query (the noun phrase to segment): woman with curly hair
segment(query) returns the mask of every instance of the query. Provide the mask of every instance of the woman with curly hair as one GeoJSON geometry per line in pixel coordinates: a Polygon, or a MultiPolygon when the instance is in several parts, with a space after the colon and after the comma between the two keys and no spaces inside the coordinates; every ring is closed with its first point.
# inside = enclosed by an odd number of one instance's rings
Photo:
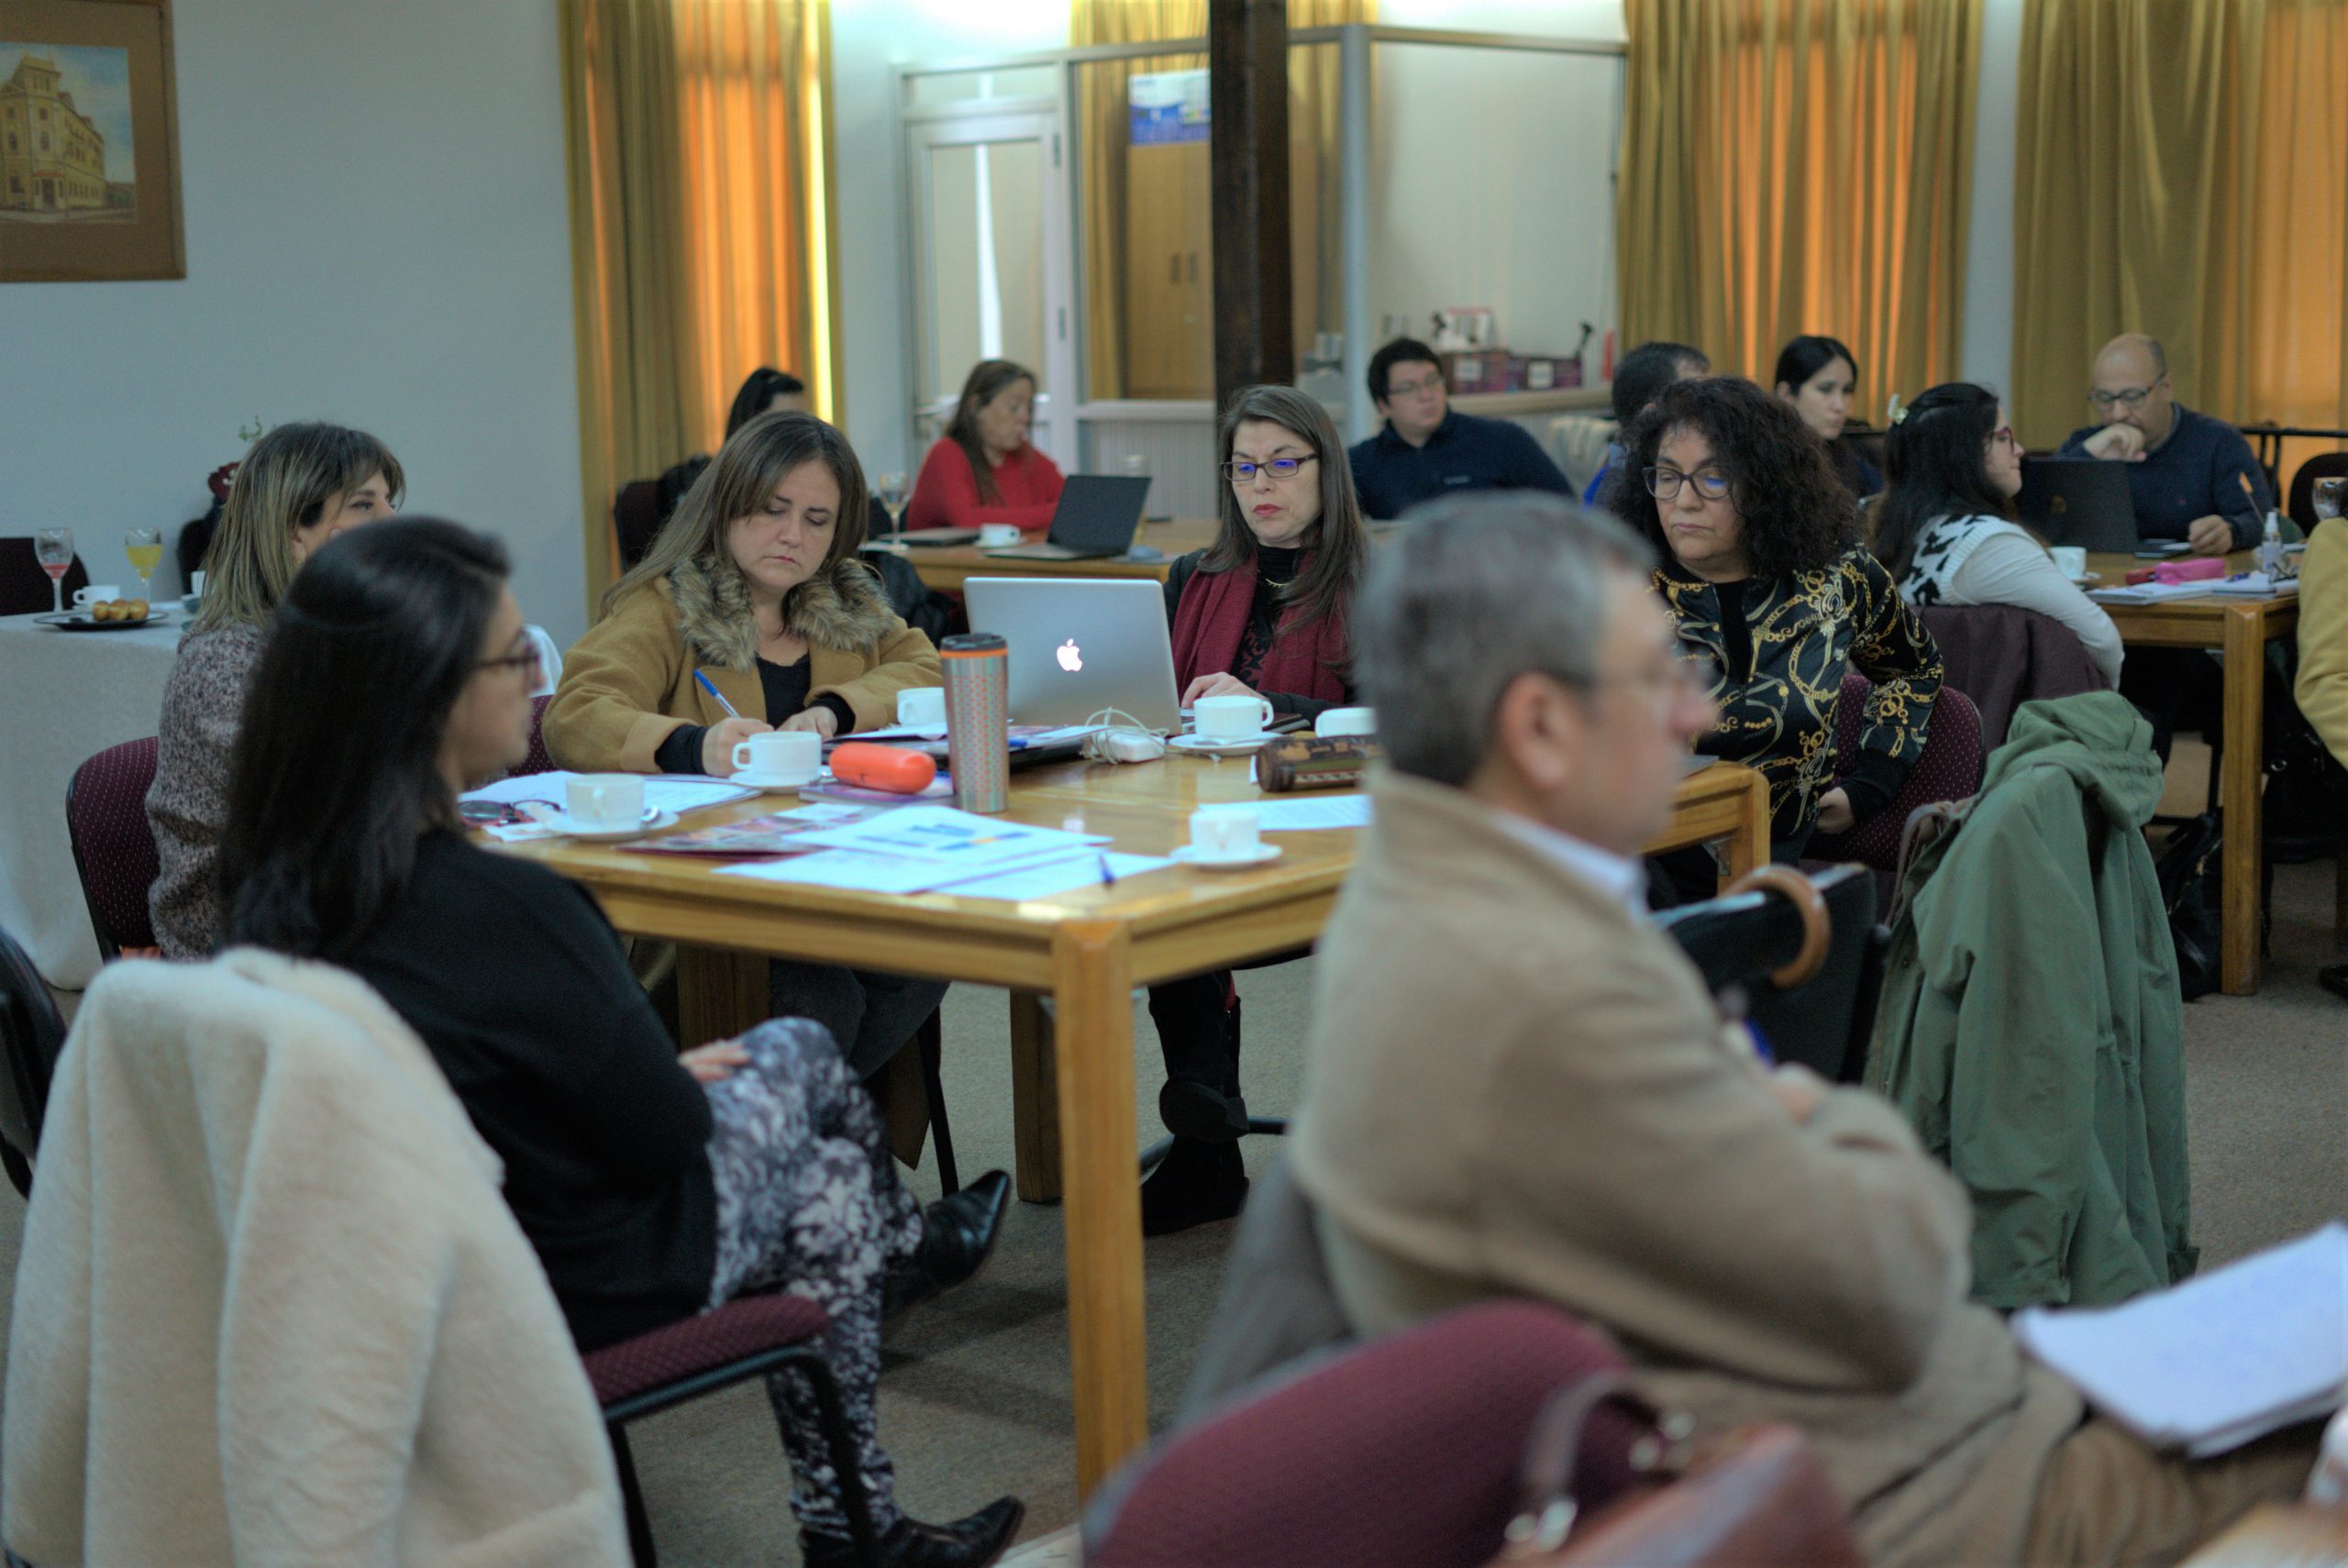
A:
{"type": "Polygon", "coordinates": [[[1640,418],[1630,436],[1630,473],[1641,480],[1617,490],[1616,511],[1659,547],[1663,562],[1654,577],[1688,657],[1713,665],[1720,721],[1696,749],[1761,770],[1771,789],[1773,857],[1799,858],[1814,830],[1840,834],[1888,805],[1922,749],[1943,669],[1935,645],[1881,564],[1853,538],[1850,496],[1820,439],[1790,404],[1738,378],[1716,377],[1677,382],[1640,418]],[[1835,778],[1834,714],[1846,668],[1873,680],[1856,767],[1835,778]]]}

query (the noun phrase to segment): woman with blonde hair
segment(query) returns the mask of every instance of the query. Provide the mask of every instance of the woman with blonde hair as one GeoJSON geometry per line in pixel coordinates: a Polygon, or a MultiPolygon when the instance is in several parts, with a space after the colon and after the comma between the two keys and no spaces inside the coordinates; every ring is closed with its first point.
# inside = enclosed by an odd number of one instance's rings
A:
{"type": "Polygon", "coordinates": [[[387,447],[372,436],[329,423],[296,423],[277,426],[256,441],[236,469],[219,525],[203,560],[206,578],[203,606],[182,638],[165,690],[160,723],[157,775],[145,801],[161,871],[150,892],[150,917],[165,957],[207,957],[217,941],[220,922],[214,863],[225,823],[229,767],[251,671],[260,661],[271,617],[302,562],[329,539],[350,527],[393,514],[404,490],[404,469],[387,447]]]}
{"type": "MultiPolygon", "coordinates": [[[[563,678],[543,720],[547,750],[559,767],[580,770],[731,775],[735,745],[771,728],[811,730],[826,740],[893,723],[899,691],[941,684],[941,663],[929,639],[892,612],[876,574],[858,558],[869,510],[866,482],[856,455],[840,431],[808,414],[762,414],[728,438],[640,563],[604,594],[597,624],[570,652],[563,678]]],[[[903,1045],[944,993],[941,984],[788,961],[774,965],[774,1010],[814,1017],[829,1027],[859,1075],[869,1077],[903,1045]]]]}

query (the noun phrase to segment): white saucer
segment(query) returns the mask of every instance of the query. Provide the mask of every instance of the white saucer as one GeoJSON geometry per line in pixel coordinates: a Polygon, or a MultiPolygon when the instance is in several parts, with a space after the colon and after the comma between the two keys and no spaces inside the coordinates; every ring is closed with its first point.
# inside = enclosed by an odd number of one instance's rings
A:
{"type": "Polygon", "coordinates": [[[674,811],[662,811],[637,824],[591,827],[576,824],[566,812],[551,812],[532,820],[562,834],[584,841],[615,841],[634,838],[676,824],[680,819],[674,811]]]}
{"type": "Polygon", "coordinates": [[[824,771],[801,780],[786,782],[742,769],[732,775],[726,782],[768,792],[795,792],[821,781],[826,776],[824,771]]]}
{"type": "Polygon", "coordinates": [[[1259,842],[1251,852],[1234,856],[1208,856],[1199,851],[1195,845],[1187,845],[1175,847],[1169,853],[1172,859],[1183,865],[1204,869],[1236,869],[1264,864],[1279,856],[1282,852],[1281,845],[1259,842]]]}
{"type": "Polygon", "coordinates": [[[2073,586],[2084,589],[2100,585],[2103,580],[2100,573],[2088,572],[2068,578],[2073,586]]]}
{"type": "Polygon", "coordinates": [[[1212,738],[1192,734],[1175,737],[1167,742],[1170,750],[1198,756],[1229,756],[1253,753],[1276,737],[1270,732],[1262,732],[1248,737],[1212,738]]]}

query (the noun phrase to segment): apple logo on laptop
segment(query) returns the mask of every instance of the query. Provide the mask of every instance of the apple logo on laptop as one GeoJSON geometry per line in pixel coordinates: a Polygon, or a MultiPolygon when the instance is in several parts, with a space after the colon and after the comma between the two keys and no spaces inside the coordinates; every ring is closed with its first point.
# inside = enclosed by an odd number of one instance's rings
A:
{"type": "Polygon", "coordinates": [[[1056,650],[1056,659],[1064,671],[1076,672],[1082,670],[1082,661],[1080,652],[1074,639],[1070,637],[1056,650]]]}

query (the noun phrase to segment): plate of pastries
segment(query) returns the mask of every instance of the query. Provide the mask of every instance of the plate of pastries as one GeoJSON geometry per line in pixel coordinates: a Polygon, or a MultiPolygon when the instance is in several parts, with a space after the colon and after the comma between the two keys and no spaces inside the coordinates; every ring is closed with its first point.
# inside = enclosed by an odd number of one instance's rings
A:
{"type": "Polygon", "coordinates": [[[168,621],[170,613],[151,607],[144,599],[99,600],[66,612],[43,614],[35,617],[36,623],[69,631],[125,630],[168,621]]]}

